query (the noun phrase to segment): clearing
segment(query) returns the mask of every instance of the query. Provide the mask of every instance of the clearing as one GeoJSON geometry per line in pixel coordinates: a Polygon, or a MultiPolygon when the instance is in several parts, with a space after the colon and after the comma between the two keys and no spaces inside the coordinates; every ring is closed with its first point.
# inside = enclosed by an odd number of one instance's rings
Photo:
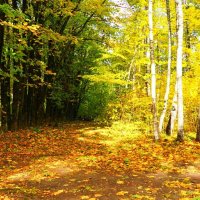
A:
{"type": "Polygon", "coordinates": [[[190,140],[188,137],[184,143],[177,143],[170,139],[165,139],[156,144],[152,138],[144,132],[138,131],[137,125],[131,126],[117,123],[111,127],[102,126],[96,123],[76,122],[70,123],[62,124],[57,127],[48,126],[39,128],[35,128],[6,133],[0,136],[0,199],[13,200],[23,199],[40,200],[44,199],[53,200],[77,200],[81,199],[98,200],[120,200],[143,199],[172,200],[176,199],[185,200],[191,199],[196,200],[200,199],[200,144],[190,140]]]}

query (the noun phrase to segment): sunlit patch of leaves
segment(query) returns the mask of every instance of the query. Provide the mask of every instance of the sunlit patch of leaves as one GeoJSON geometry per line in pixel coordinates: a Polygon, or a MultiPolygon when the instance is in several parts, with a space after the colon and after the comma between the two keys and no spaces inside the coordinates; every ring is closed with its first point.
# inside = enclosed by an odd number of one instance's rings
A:
{"type": "MultiPolygon", "coordinates": [[[[123,174],[128,172],[134,175],[135,172],[142,173],[157,173],[161,172],[166,173],[177,174],[198,173],[200,165],[199,162],[200,156],[199,152],[200,148],[200,144],[187,139],[184,143],[177,143],[170,139],[162,139],[159,143],[155,143],[152,138],[148,134],[144,134],[137,129],[137,125],[132,124],[132,127],[122,129],[119,124],[115,124],[114,127],[104,127],[93,124],[78,124],[66,124],[59,128],[49,127],[39,127],[25,130],[21,130],[17,132],[7,132],[6,135],[1,135],[0,146],[0,162],[2,167],[0,171],[3,180],[19,180],[23,181],[27,179],[37,181],[56,178],[58,174],[67,173],[71,170],[76,171],[84,168],[88,170],[91,168],[99,169],[114,174],[123,174]]],[[[186,179],[164,181],[163,185],[168,188],[181,191],[179,195],[184,198],[190,197],[192,198],[198,196],[199,187],[198,184],[193,184],[190,179],[186,179]]],[[[155,195],[158,190],[155,188],[142,188],[137,189],[145,191],[145,195],[124,193],[125,190],[117,191],[116,196],[129,196],[130,199],[145,199],[147,194],[155,195]]],[[[83,186],[74,190],[74,192],[79,192],[83,190],[89,192],[93,191],[93,187],[85,181],[83,186]]],[[[115,184],[122,186],[126,184],[126,180],[121,177],[119,177],[115,184]]],[[[53,192],[54,196],[64,193],[61,189],[53,192]]],[[[148,175],[148,179],[155,179],[154,175],[148,175]]],[[[90,199],[94,197],[85,195],[81,197],[90,199]]]]}
{"type": "Polygon", "coordinates": [[[77,161],[86,166],[90,165],[91,166],[95,165],[116,170],[123,170],[127,169],[137,171],[153,171],[158,170],[176,172],[180,172],[185,169],[192,163],[199,158],[199,144],[189,141],[182,144],[175,143],[172,141],[166,141],[164,140],[159,143],[154,143],[152,139],[145,135],[140,135],[143,133],[137,132],[135,126],[132,130],[136,131],[130,133],[125,131],[122,133],[120,129],[115,127],[114,129],[102,129],[92,131],[91,130],[76,131],[72,130],[44,128],[34,128],[31,130],[22,130],[19,132],[8,132],[5,138],[1,142],[2,147],[1,152],[2,157],[1,161],[3,165],[16,166],[22,156],[24,160],[29,160],[30,157],[55,156],[64,155],[74,157],[77,161]]]}

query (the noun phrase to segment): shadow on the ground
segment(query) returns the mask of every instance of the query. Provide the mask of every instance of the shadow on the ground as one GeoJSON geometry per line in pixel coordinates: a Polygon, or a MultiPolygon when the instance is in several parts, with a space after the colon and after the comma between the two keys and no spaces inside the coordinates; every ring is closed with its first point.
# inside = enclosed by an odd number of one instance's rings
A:
{"type": "Polygon", "coordinates": [[[47,177],[46,179],[39,181],[33,180],[35,181],[25,180],[21,181],[15,180],[7,182],[8,187],[1,190],[4,194],[11,199],[23,199],[48,200],[70,200],[89,199],[93,200],[97,199],[102,200],[135,199],[155,199],[159,200],[170,199],[180,199],[180,197],[190,193],[191,196],[195,196],[195,194],[198,190],[195,185],[200,182],[200,178],[191,178],[180,176],[173,174],[169,175],[164,173],[150,174],[141,174],[137,173],[133,174],[129,173],[120,174],[116,175],[109,171],[105,171],[90,169],[82,169],[74,171],[60,167],[59,169],[56,169],[57,177],[52,179],[47,177]],[[8,186],[12,183],[12,187],[8,186]]]}
{"type": "MultiPolygon", "coordinates": [[[[188,166],[196,169],[189,169],[195,173],[182,175],[174,172],[168,173],[156,168],[150,172],[147,168],[148,173],[142,172],[138,170],[144,162],[144,167],[148,165],[156,165],[155,161],[160,162],[165,162],[156,155],[152,155],[147,144],[140,143],[136,144],[132,141],[131,146],[132,150],[126,152],[121,149],[123,145],[128,145],[133,136],[124,141],[122,136],[113,135],[120,138],[115,138],[107,132],[104,134],[106,127],[98,124],[78,122],[61,125],[57,128],[53,127],[42,128],[32,132],[25,130],[21,133],[11,133],[1,140],[7,145],[7,152],[1,151],[6,154],[0,159],[4,165],[0,171],[1,175],[0,180],[0,199],[17,200],[25,199],[70,200],[88,199],[91,200],[118,200],[141,199],[174,200],[186,197],[192,198],[196,196],[200,196],[200,174],[195,171],[199,169],[200,165],[196,166],[188,166]],[[114,147],[117,151],[111,156],[114,147]],[[15,145],[18,145],[15,153],[15,145]],[[115,145],[111,149],[109,145],[115,145]],[[151,162],[146,160],[152,158],[151,162]],[[137,155],[139,157],[134,160],[137,155]]],[[[152,144],[152,149],[159,151],[163,147],[152,144]]],[[[165,155],[169,156],[168,148],[165,155]]],[[[184,168],[189,167],[184,165],[184,168]]]]}

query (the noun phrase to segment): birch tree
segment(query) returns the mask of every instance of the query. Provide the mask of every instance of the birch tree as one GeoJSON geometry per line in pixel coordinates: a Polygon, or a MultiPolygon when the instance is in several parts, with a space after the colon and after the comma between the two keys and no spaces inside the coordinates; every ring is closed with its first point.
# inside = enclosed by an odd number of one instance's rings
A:
{"type": "MultiPolygon", "coordinates": [[[[147,81],[146,85],[147,89],[147,96],[150,97],[151,95],[151,88],[150,81],[150,77],[148,77],[147,81]]],[[[149,76],[151,70],[150,69],[150,63],[148,63],[147,66],[147,70],[146,71],[148,76],[149,76]]],[[[150,58],[150,51],[151,50],[147,49],[146,56],[149,61],[150,58]]],[[[149,41],[149,38],[145,39],[148,41],[146,42],[148,45],[149,41]]]]}
{"type": "Polygon", "coordinates": [[[176,68],[176,72],[177,90],[177,102],[178,120],[178,126],[177,141],[183,141],[184,139],[184,125],[183,106],[183,101],[182,82],[182,58],[183,40],[183,15],[182,4],[182,0],[175,0],[176,4],[177,25],[177,47],[177,53],[176,68]]]}
{"type": "Polygon", "coordinates": [[[166,0],[166,11],[167,15],[168,29],[168,60],[167,75],[167,79],[166,90],[164,98],[164,103],[163,110],[160,117],[159,126],[159,132],[161,132],[163,127],[163,124],[167,108],[169,95],[170,89],[171,70],[172,53],[172,36],[171,23],[170,8],[169,4],[169,0],[166,0]]]}
{"type": "Polygon", "coordinates": [[[156,141],[159,139],[159,135],[158,126],[157,116],[156,93],[156,67],[154,57],[154,46],[153,29],[153,0],[149,0],[149,10],[148,14],[149,24],[149,36],[150,52],[150,56],[151,74],[151,89],[152,103],[153,121],[153,127],[154,137],[156,141]]]}

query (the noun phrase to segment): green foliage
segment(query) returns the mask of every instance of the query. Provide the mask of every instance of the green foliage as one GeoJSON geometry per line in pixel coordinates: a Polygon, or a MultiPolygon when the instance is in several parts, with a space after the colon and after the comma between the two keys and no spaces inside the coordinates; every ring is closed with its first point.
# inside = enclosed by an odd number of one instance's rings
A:
{"type": "Polygon", "coordinates": [[[200,200],[200,196],[198,197],[193,198],[193,200],[200,200]]]}
{"type": "Polygon", "coordinates": [[[149,124],[151,120],[152,117],[151,112],[151,99],[148,97],[144,96],[144,94],[140,96],[138,96],[138,94],[133,91],[134,92],[129,92],[122,94],[116,99],[108,104],[107,111],[107,116],[108,120],[114,121],[117,120],[121,120],[129,122],[133,121],[136,122],[136,121],[141,122],[139,121],[144,122],[147,124],[149,124]]]}
{"type": "Polygon", "coordinates": [[[94,83],[89,85],[83,97],[83,99],[80,105],[78,116],[83,119],[90,120],[94,119],[101,118],[104,116],[106,107],[108,103],[111,99],[115,98],[115,94],[113,88],[113,87],[108,84],[104,83],[94,83]]]}
{"type": "Polygon", "coordinates": [[[53,101],[57,107],[59,109],[63,109],[65,105],[65,103],[67,100],[68,98],[69,100],[69,94],[67,93],[66,92],[63,86],[63,84],[62,86],[59,82],[55,82],[57,83],[53,84],[53,88],[51,93],[51,97],[50,97],[53,101]]]}
{"type": "Polygon", "coordinates": [[[15,17],[14,12],[15,12],[13,8],[12,10],[12,7],[8,4],[4,4],[0,5],[0,11],[4,13],[9,17],[15,18],[13,17],[15,17]]]}
{"type": "Polygon", "coordinates": [[[37,134],[42,132],[42,130],[38,127],[34,127],[33,126],[32,131],[37,134]]]}
{"type": "Polygon", "coordinates": [[[17,10],[14,10],[11,5],[7,4],[3,4],[1,5],[0,6],[0,12],[3,12],[8,18],[13,19],[17,17],[21,19],[21,20],[25,18],[26,15],[25,15],[21,12],[17,10]]]}

